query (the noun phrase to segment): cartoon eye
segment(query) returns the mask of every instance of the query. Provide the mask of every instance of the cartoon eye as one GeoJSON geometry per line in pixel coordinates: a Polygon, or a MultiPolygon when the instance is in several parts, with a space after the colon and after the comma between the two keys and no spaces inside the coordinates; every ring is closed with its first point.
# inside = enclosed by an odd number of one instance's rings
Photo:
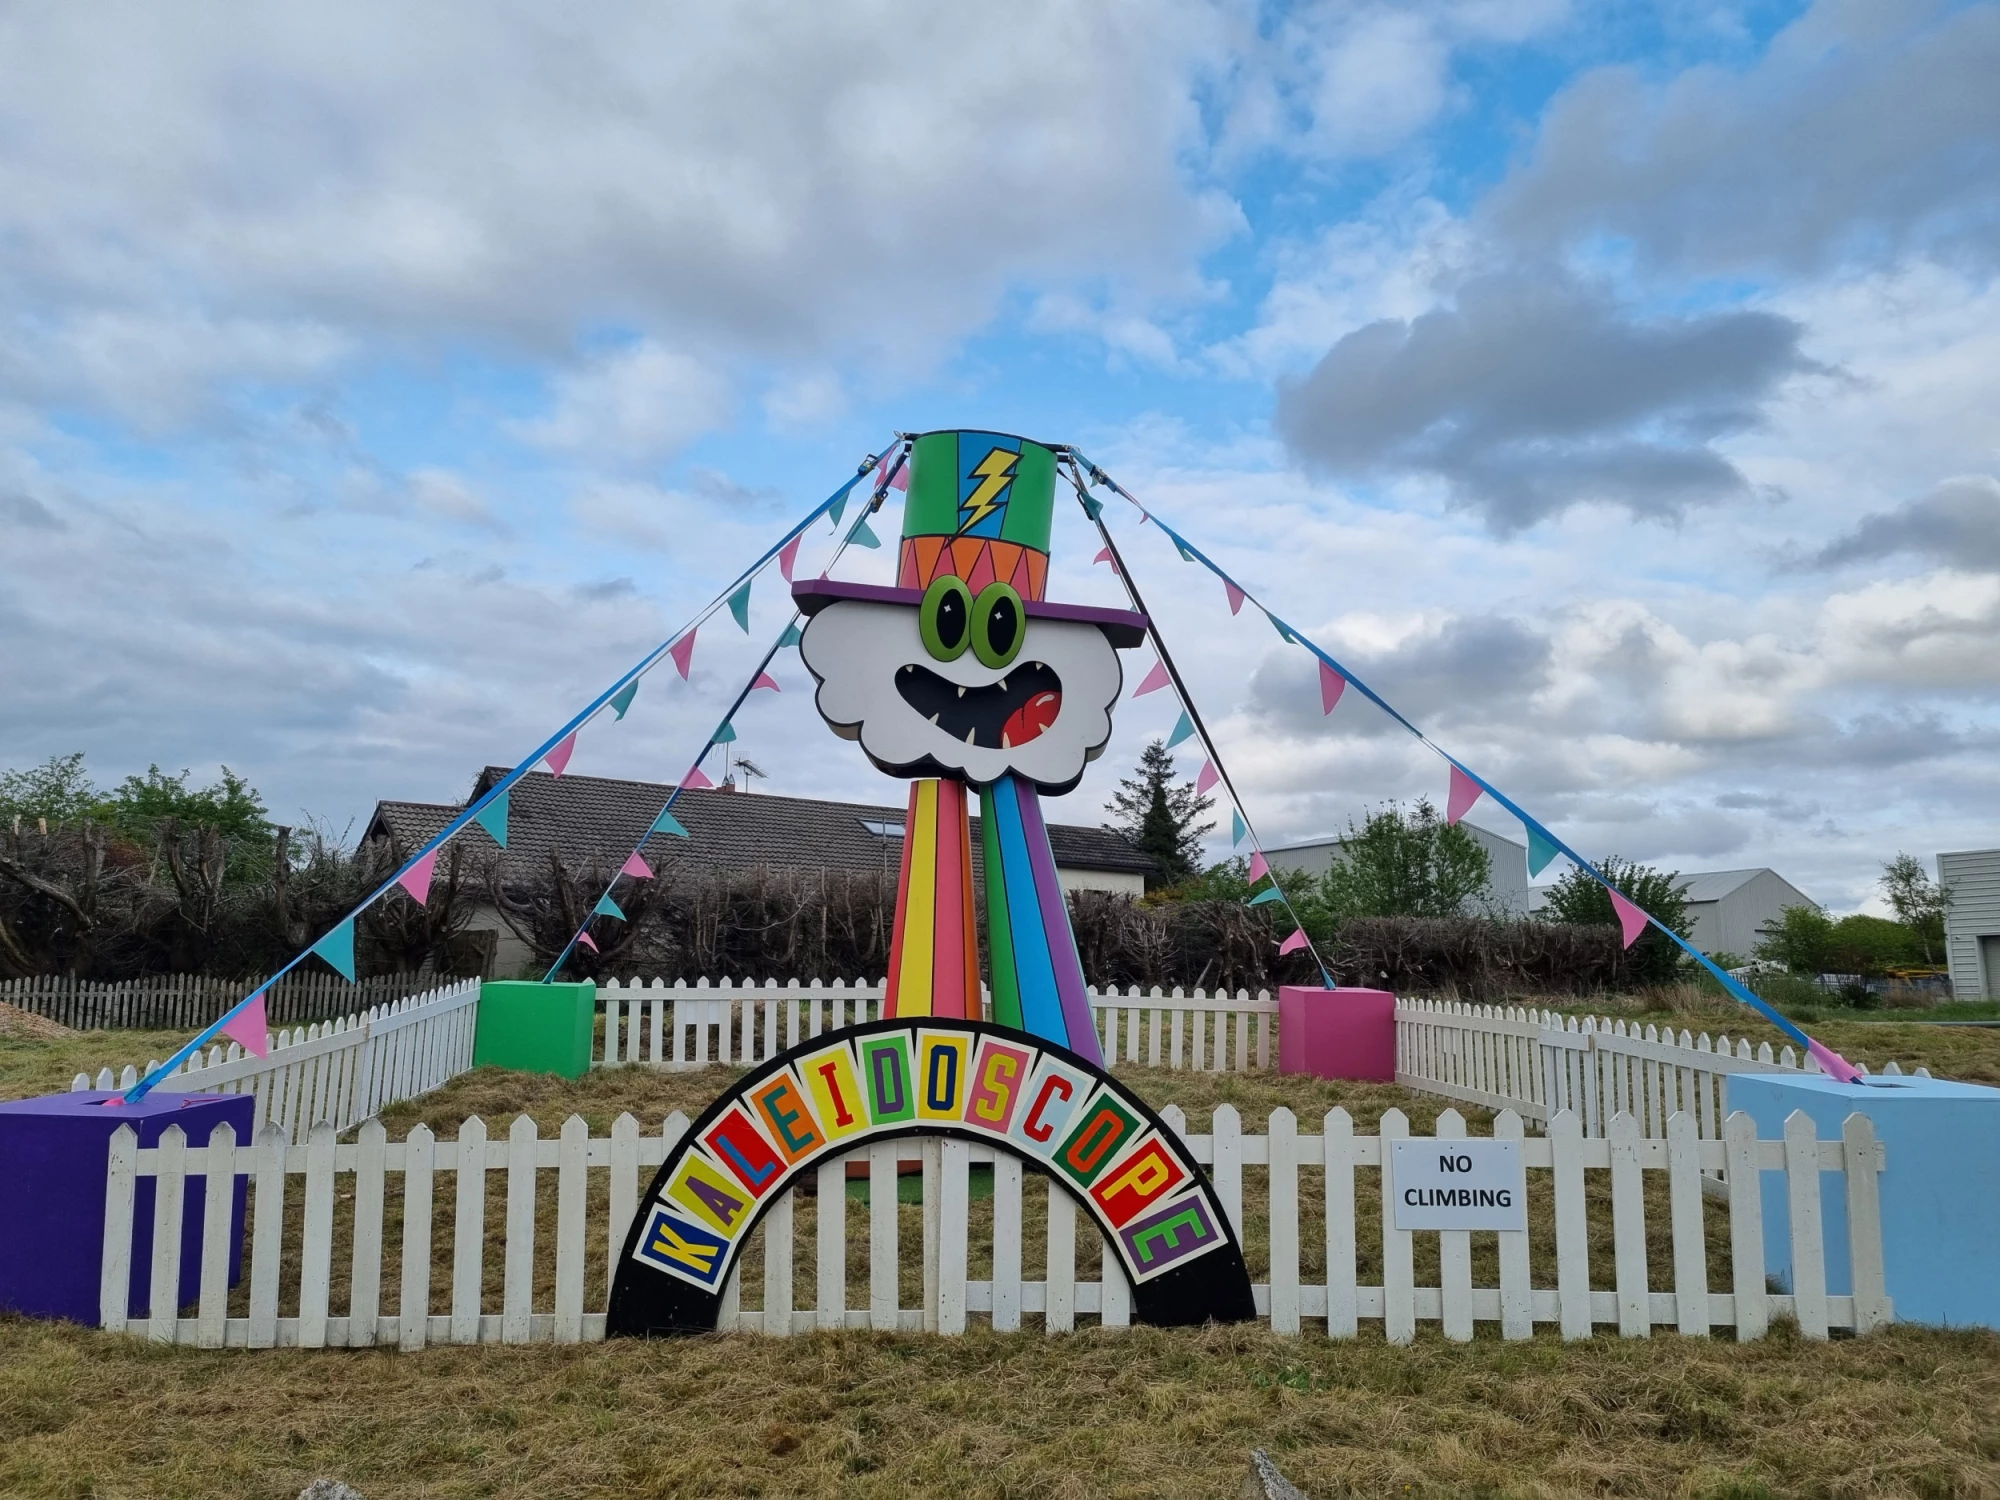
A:
{"type": "Polygon", "coordinates": [[[964,653],[969,642],[974,605],[970,590],[963,580],[955,576],[946,575],[935,578],[926,591],[920,606],[920,633],[926,648],[935,659],[942,661],[955,660],[964,653]]]}
{"type": "Polygon", "coordinates": [[[1009,584],[996,581],[983,589],[972,606],[971,642],[978,659],[989,668],[1000,668],[1009,664],[1018,653],[1024,634],[1024,607],[1019,593],[1009,584]]]}

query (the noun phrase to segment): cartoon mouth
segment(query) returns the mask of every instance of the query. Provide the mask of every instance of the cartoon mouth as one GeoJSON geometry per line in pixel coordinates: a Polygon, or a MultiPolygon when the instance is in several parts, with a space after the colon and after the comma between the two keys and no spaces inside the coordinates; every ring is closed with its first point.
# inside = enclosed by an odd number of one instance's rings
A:
{"type": "Polygon", "coordinates": [[[971,689],[952,682],[919,665],[904,665],[896,675],[896,686],[903,699],[920,715],[951,738],[976,747],[992,749],[1014,749],[1038,737],[1054,723],[1061,708],[1062,684],[1056,673],[1043,662],[1022,663],[996,683],[971,689]]]}

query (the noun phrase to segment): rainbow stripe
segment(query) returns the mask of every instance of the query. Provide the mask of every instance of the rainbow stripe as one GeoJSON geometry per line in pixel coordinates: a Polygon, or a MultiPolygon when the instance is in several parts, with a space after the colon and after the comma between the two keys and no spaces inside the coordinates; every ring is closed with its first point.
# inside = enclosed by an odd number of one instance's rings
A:
{"type": "Polygon", "coordinates": [[[1101,1066],[1101,1050],[1091,1020],[1080,964],[1035,787],[1010,773],[980,791],[989,949],[992,958],[994,1021],[1058,1043],[1101,1066]]]}
{"type": "Polygon", "coordinates": [[[973,907],[970,840],[965,786],[958,781],[927,779],[911,783],[884,1016],[937,1016],[980,1020],[980,987],[973,907]]]}

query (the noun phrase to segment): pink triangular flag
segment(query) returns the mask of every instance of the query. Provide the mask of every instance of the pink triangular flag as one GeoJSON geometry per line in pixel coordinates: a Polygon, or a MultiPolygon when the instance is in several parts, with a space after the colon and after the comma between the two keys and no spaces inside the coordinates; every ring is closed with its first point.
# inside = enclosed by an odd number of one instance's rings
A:
{"type": "Polygon", "coordinates": [[[680,785],[687,788],[704,789],[712,789],[714,784],[701,770],[698,765],[689,769],[682,779],[680,785]]]}
{"type": "Polygon", "coordinates": [[[782,575],[787,582],[792,581],[795,563],[802,537],[795,537],[779,551],[778,559],[782,575]]]}
{"type": "Polygon", "coordinates": [[[896,470],[893,478],[888,477],[892,460],[891,455],[885,455],[878,465],[874,487],[879,490],[886,486],[907,492],[909,481],[908,475],[910,466],[907,460],[896,470]]]}
{"type": "Polygon", "coordinates": [[[240,1010],[220,1027],[220,1034],[232,1038],[257,1057],[264,1058],[269,1055],[268,1023],[264,991],[260,989],[240,1010]]]}
{"type": "Polygon", "coordinates": [[[1196,787],[1197,796],[1205,793],[1219,781],[1219,773],[1213,760],[1206,760],[1197,778],[1196,787]]]}
{"type": "Polygon", "coordinates": [[[1164,660],[1158,660],[1132,696],[1136,698],[1169,685],[1171,679],[1164,660]]]}
{"type": "Polygon", "coordinates": [[[1119,570],[1114,556],[1109,547],[1104,547],[1093,557],[1093,563],[1106,562],[1112,566],[1114,573],[1119,570]]]}
{"type": "Polygon", "coordinates": [[[1450,768],[1450,776],[1446,822],[1455,825],[1472,807],[1482,795],[1482,787],[1454,763],[1450,768]]]}
{"type": "Polygon", "coordinates": [[[697,631],[691,631],[668,649],[683,680],[688,678],[697,631]]]}
{"type": "Polygon", "coordinates": [[[1618,918],[1623,936],[1623,946],[1628,949],[1645,932],[1650,920],[1646,913],[1615,889],[1607,886],[1607,892],[1618,918]]]}
{"type": "Polygon", "coordinates": [[[598,946],[588,932],[579,932],[577,942],[595,952],[599,951],[598,946]]]}
{"type": "Polygon", "coordinates": [[[553,775],[561,776],[569,764],[575,748],[577,734],[573,730],[546,755],[545,761],[553,775]]]}
{"type": "Polygon", "coordinates": [[[1852,1064],[1817,1040],[1808,1038],[1807,1050],[1825,1073],[1839,1082],[1850,1084],[1861,1082],[1864,1075],[1852,1064]]]}
{"type": "Polygon", "coordinates": [[[1229,580],[1224,579],[1225,587],[1232,615],[1236,615],[1240,610],[1245,600],[1246,596],[1243,590],[1229,580]]]}
{"type": "Polygon", "coordinates": [[[1282,942],[1279,949],[1280,956],[1305,948],[1308,942],[1307,937],[1302,928],[1297,930],[1282,942]]]}
{"type": "Polygon", "coordinates": [[[636,850],[628,858],[621,867],[620,874],[640,879],[654,879],[654,872],[636,850]]]}
{"type": "Polygon", "coordinates": [[[1253,884],[1265,877],[1269,872],[1269,866],[1261,850],[1253,852],[1249,864],[1249,881],[1253,884]]]}
{"type": "Polygon", "coordinates": [[[1323,715],[1331,713],[1343,694],[1347,680],[1322,660],[1319,665],[1319,676],[1323,710],[1323,715]]]}
{"type": "Polygon", "coordinates": [[[438,854],[435,848],[423,855],[397,878],[396,883],[401,886],[421,905],[427,905],[429,891],[438,854]]]}
{"type": "Polygon", "coordinates": [[[753,683],[751,690],[768,689],[776,692],[781,690],[779,683],[767,673],[761,672],[753,683]]]}
{"type": "Polygon", "coordinates": [[[1153,520],[1149,512],[1145,512],[1142,508],[1141,515],[1142,517],[1141,524],[1145,524],[1153,520]]]}

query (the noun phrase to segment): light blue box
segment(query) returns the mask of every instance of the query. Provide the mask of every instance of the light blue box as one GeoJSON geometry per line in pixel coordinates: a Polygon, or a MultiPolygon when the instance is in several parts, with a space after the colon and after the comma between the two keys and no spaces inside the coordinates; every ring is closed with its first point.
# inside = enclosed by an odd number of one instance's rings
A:
{"type": "MultiPolygon", "coordinates": [[[[1847,1115],[1865,1113],[1886,1150],[1886,1167],[1879,1178],[1886,1286],[1898,1322],[2000,1328],[2000,1088],[1910,1076],[1873,1078],[1863,1085],[1845,1085],[1819,1073],[1728,1074],[1727,1109],[1751,1115],[1761,1139],[1782,1138],[1785,1117],[1800,1109],[1814,1120],[1820,1139],[1839,1139],[1847,1115]]],[[[1826,1285],[1830,1295],[1852,1294],[1844,1173],[1821,1173],[1826,1285]]],[[[1787,1291],[1791,1286],[1790,1224],[1784,1172],[1765,1171],[1761,1182],[1767,1271],[1787,1291]]]]}

